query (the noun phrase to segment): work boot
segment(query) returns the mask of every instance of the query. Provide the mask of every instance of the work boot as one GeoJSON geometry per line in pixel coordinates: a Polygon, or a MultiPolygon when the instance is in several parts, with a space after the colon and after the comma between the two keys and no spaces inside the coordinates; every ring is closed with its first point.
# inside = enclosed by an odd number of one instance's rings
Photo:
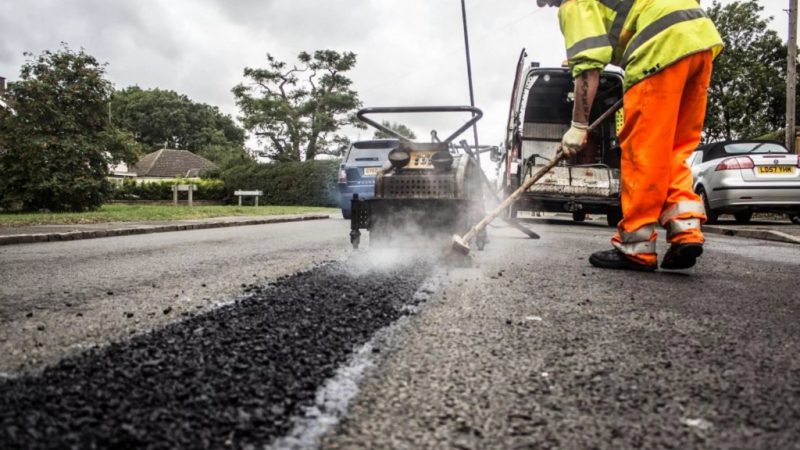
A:
{"type": "Polygon", "coordinates": [[[594,266],[602,268],[626,270],[630,270],[650,272],[655,271],[656,267],[643,264],[635,261],[629,258],[616,248],[611,250],[594,252],[589,258],[589,262],[594,266]]]}
{"type": "Polygon", "coordinates": [[[661,268],[668,270],[678,270],[690,268],[694,266],[698,257],[703,253],[703,244],[691,243],[685,244],[672,244],[666,253],[661,263],[661,268]]]}

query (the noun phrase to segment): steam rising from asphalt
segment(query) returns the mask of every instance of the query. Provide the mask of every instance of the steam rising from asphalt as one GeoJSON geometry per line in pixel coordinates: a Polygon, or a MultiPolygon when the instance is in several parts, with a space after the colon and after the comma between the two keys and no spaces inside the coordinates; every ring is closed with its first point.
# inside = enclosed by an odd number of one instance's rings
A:
{"type": "Polygon", "coordinates": [[[443,229],[434,229],[420,225],[421,221],[411,217],[406,217],[381,230],[379,235],[374,235],[362,229],[361,245],[359,250],[353,255],[350,266],[352,273],[356,275],[371,271],[390,272],[412,264],[421,264],[429,266],[433,269],[450,265],[448,258],[450,252],[453,230],[443,229]]]}

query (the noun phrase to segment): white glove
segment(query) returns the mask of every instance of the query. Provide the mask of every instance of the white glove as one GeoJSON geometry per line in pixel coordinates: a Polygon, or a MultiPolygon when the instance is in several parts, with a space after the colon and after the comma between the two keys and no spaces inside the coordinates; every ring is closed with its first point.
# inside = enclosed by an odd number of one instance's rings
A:
{"type": "Polygon", "coordinates": [[[565,155],[569,157],[574,155],[583,148],[587,140],[588,124],[573,121],[571,124],[571,128],[565,133],[562,139],[562,150],[565,155]]]}

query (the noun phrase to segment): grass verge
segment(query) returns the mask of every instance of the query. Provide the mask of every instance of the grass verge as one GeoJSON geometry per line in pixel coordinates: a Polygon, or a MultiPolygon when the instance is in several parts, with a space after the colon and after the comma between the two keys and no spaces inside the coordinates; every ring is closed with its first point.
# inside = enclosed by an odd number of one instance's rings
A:
{"type": "Polygon", "coordinates": [[[95,211],[76,213],[29,213],[7,212],[0,213],[0,227],[7,227],[33,225],[72,224],[85,224],[111,222],[162,221],[237,216],[263,216],[312,213],[335,213],[339,210],[332,208],[297,206],[194,206],[196,207],[157,205],[128,205],[117,204],[105,205],[95,211]]]}

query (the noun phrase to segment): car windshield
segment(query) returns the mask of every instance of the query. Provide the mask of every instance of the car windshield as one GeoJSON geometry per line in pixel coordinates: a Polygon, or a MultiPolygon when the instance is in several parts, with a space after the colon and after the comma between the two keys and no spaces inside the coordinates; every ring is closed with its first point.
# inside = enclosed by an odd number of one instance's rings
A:
{"type": "Polygon", "coordinates": [[[397,146],[397,141],[386,141],[384,142],[354,143],[349,153],[348,152],[347,162],[356,163],[383,162],[387,160],[389,151],[397,146]]]}
{"type": "Polygon", "coordinates": [[[788,150],[780,144],[768,142],[745,142],[743,143],[734,143],[725,145],[725,152],[728,154],[750,154],[783,153],[788,153],[788,150]]]}

